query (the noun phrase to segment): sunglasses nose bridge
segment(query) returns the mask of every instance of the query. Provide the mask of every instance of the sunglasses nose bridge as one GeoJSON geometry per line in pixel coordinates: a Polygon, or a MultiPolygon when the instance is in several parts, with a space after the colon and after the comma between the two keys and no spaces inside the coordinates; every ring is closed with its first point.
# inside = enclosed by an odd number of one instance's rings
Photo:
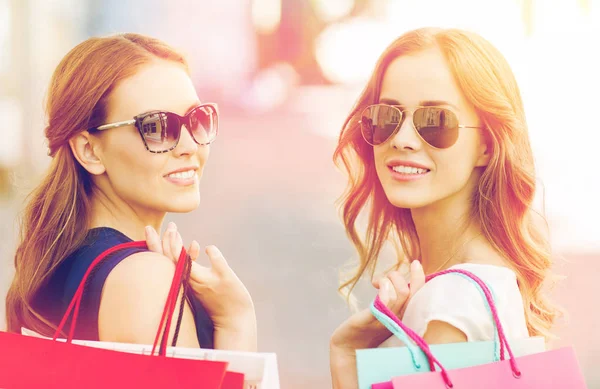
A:
{"type": "Polygon", "coordinates": [[[188,123],[183,122],[185,121],[180,120],[178,138],[176,144],[174,148],[176,152],[182,153],[186,154],[195,153],[198,147],[198,143],[194,137],[188,123]]]}
{"type": "Polygon", "coordinates": [[[192,131],[191,126],[188,120],[181,120],[179,124],[179,138],[181,138],[183,132],[186,132],[193,141],[195,141],[192,131]]]}
{"type": "Polygon", "coordinates": [[[173,119],[176,119],[173,121],[177,121],[177,128],[175,144],[174,148],[178,146],[181,140],[182,136],[182,132],[184,131],[183,127],[185,127],[185,130],[188,134],[194,143],[195,141],[191,132],[191,130],[189,116],[185,116],[183,117],[178,115],[174,115],[173,119]]]}
{"type": "Polygon", "coordinates": [[[391,134],[390,138],[392,146],[399,149],[410,149],[414,150],[418,149],[421,141],[418,131],[414,122],[414,112],[401,111],[401,116],[399,124],[393,134],[391,134]]]}
{"type": "Polygon", "coordinates": [[[412,130],[417,131],[416,127],[414,123],[414,113],[404,110],[402,111],[401,112],[401,118],[400,123],[399,123],[397,132],[404,130],[403,126],[404,127],[408,125],[412,130]]]}
{"type": "Polygon", "coordinates": [[[400,119],[394,131],[390,136],[390,139],[396,137],[401,132],[406,132],[406,130],[405,126],[407,125],[412,128],[412,130],[416,131],[416,128],[413,122],[413,115],[409,112],[404,111],[397,108],[400,112],[400,119]]]}
{"type": "Polygon", "coordinates": [[[192,140],[196,141],[194,136],[193,133],[193,127],[192,118],[193,112],[191,112],[186,115],[182,117],[183,116],[178,116],[179,125],[179,137],[181,137],[181,132],[183,131],[183,127],[185,127],[185,129],[192,139],[192,140]]]}

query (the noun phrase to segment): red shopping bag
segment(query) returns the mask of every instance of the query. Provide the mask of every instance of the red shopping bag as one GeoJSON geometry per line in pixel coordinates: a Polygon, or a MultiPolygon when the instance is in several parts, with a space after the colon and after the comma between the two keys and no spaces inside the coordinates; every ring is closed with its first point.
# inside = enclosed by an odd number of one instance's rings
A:
{"type": "Polygon", "coordinates": [[[495,322],[500,342],[500,361],[471,367],[448,370],[435,358],[425,340],[401,322],[377,297],[374,304],[379,311],[384,313],[404,330],[404,331],[427,356],[430,363],[431,372],[396,377],[392,379],[393,389],[413,388],[432,389],[454,388],[467,389],[529,389],[533,388],[556,389],[562,388],[577,389],[583,389],[587,387],[579,366],[574,350],[570,347],[563,348],[515,358],[507,339],[498,316],[497,310],[494,304],[491,292],[485,283],[472,273],[463,270],[453,269],[431,275],[428,279],[452,272],[459,273],[470,278],[477,283],[483,292],[487,300],[495,322]],[[437,365],[439,372],[434,369],[437,365]]]}
{"type": "MultiPolygon", "coordinates": [[[[94,260],[84,276],[52,340],[25,336],[18,334],[0,332],[0,389],[70,388],[189,388],[220,389],[226,373],[227,363],[212,361],[172,358],[166,357],[168,336],[178,296],[191,264],[185,250],[181,252],[152,350],[151,355],[142,355],[77,345],[72,344],[73,336],[86,281],[94,267],[110,254],[122,249],[134,247],[146,247],[145,242],[128,242],[114,247],[104,252],[94,260]],[[71,324],[66,341],[56,341],[72,313],[71,324]],[[158,347],[158,356],[154,354],[158,347]]],[[[176,332],[179,326],[178,320],[176,332]]]]}
{"type": "Polygon", "coordinates": [[[225,376],[220,388],[221,389],[244,389],[244,380],[245,376],[241,373],[231,372],[227,371],[225,376]]]}

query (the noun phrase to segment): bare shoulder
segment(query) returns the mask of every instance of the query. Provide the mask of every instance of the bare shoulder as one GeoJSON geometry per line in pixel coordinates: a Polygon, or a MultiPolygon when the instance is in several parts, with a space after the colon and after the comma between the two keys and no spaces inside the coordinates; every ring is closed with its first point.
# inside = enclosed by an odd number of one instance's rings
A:
{"type": "Polygon", "coordinates": [[[175,264],[165,256],[161,254],[153,252],[139,252],[131,255],[123,260],[112,270],[107,279],[106,285],[111,284],[117,286],[121,286],[126,287],[132,283],[142,283],[142,284],[167,282],[170,284],[175,271],[175,264]]]}
{"type": "Polygon", "coordinates": [[[426,331],[424,335],[424,339],[427,343],[432,344],[457,343],[467,341],[467,336],[464,332],[450,324],[446,322],[442,321],[434,320],[429,323],[427,327],[426,331]]]}
{"type": "MultiPolygon", "coordinates": [[[[103,288],[98,319],[98,327],[101,340],[135,343],[152,343],[157,331],[175,271],[175,264],[169,259],[161,254],[150,252],[140,252],[132,255],[122,260],[109,274],[103,288]]],[[[181,330],[179,345],[190,347],[198,347],[193,316],[189,307],[186,302],[181,330]]]]}

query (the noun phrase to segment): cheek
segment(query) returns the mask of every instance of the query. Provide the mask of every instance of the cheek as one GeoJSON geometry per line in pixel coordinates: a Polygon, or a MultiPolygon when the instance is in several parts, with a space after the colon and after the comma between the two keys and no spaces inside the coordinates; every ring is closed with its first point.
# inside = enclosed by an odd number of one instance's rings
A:
{"type": "Polygon", "coordinates": [[[210,145],[207,146],[203,146],[199,147],[196,156],[199,166],[198,176],[200,180],[201,179],[203,175],[203,173],[205,166],[208,161],[210,153],[210,145]]]}
{"type": "Polygon", "coordinates": [[[475,167],[474,156],[473,152],[467,148],[458,147],[455,149],[441,150],[436,152],[432,157],[436,167],[436,181],[450,191],[453,191],[462,188],[467,182],[471,176],[475,167]]]}
{"type": "Polygon", "coordinates": [[[162,154],[151,154],[142,146],[141,150],[137,147],[126,148],[122,146],[119,149],[115,150],[107,156],[108,163],[106,165],[108,176],[115,190],[129,197],[134,194],[139,194],[145,192],[151,193],[156,190],[163,171],[167,156],[162,154]]]}
{"type": "Polygon", "coordinates": [[[373,160],[366,163],[375,163],[376,171],[381,180],[381,175],[386,171],[387,167],[385,163],[385,158],[386,154],[385,149],[385,145],[378,146],[373,146],[373,160]]]}
{"type": "Polygon", "coordinates": [[[198,147],[197,157],[200,165],[202,168],[206,164],[209,158],[210,154],[210,145],[206,145],[208,146],[202,146],[198,147]]]}

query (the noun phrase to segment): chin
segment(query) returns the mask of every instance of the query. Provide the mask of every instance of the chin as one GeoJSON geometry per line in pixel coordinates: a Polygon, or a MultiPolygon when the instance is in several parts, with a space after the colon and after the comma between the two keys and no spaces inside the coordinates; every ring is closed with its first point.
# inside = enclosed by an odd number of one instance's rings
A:
{"type": "Polygon", "coordinates": [[[428,202],[418,201],[419,200],[412,201],[409,199],[404,198],[402,199],[391,199],[387,198],[392,204],[394,206],[398,208],[409,209],[414,209],[421,208],[428,205],[429,204],[428,202]]]}
{"type": "Polygon", "coordinates": [[[189,196],[176,196],[172,197],[168,204],[168,212],[177,213],[187,213],[193,211],[199,207],[200,203],[200,195],[193,196],[195,197],[189,196]]]}
{"type": "Polygon", "coordinates": [[[386,196],[389,202],[394,206],[398,208],[411,209],[415,209],[424,207],[432,204],[434,200],[423,194],[414,193],[410,193],[410,191],[394,191],[394,193],[390,193],[386,192],[386,196]]]}

